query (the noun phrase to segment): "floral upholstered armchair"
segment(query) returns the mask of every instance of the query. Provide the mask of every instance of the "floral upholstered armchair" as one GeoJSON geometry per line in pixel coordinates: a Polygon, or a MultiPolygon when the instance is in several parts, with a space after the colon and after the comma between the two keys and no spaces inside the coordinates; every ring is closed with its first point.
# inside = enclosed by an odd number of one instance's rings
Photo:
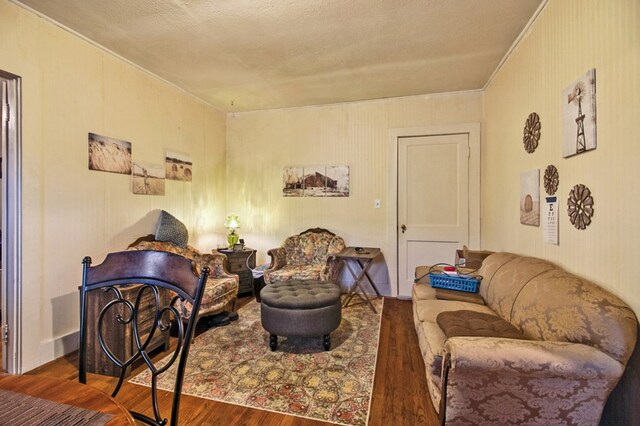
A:
{"type": "Polygon", "coordinates": [[[315,280],[336,282],[339,271],[339,261],[335,256],[345,248],[344,239],[327,230],[320,228],[313,228],[296,235],[286,238],[282,246],[268,251],[271,261],[268,269],[264,271],[264,278],[266,285],[278,281],[303,280],[315,280]]]}
{"type": "MultiPolygon", "coordinates": [[[[226,256],[220,253],[202,253],[191,246],[182,247],[171,242],[156,240],[153,234],[140,238],[130,245],[128,250],[146,250],[165,251],[183,256],[194,261],[199,275],[202,268],[206,266],[210,267],[210,274],[207,280],[204,293],[196,322],[200,318],[220,313],[227,309],[235,311],[235,307],[239,285],[239,275],[229,273],[225,268],[224,264],[226,256]]],[[[183,321],[188,321],[192,313],[192,307],[190,303],[178,300],[176,304],[183,321]]]]}

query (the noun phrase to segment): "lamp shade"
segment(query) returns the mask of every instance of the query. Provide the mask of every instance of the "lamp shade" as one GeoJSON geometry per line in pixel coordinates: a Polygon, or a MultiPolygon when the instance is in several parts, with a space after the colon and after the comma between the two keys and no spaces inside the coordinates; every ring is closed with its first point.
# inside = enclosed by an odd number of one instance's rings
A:
{"type": "Polygon", "coordinates": [[[240,228],[240,223],[238,217],[238,215],[234,213],[230,213],[227,217],[226,222],[225,220],[224,226],[229,229],[236,229],[240,228]]]}

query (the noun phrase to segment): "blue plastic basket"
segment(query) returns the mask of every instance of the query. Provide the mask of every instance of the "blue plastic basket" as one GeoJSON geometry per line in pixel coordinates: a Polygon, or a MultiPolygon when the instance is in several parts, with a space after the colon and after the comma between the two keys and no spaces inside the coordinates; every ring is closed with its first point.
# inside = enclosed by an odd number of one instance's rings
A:
{"type": "Polygon", "coordinates": [[[430,273],[429,276],[431,286],[435,288],[441,288],[472,293],[476,293],[478,292],[480,280],[472,278],[449,276],[451,275],[444,274],[430,273]]]}

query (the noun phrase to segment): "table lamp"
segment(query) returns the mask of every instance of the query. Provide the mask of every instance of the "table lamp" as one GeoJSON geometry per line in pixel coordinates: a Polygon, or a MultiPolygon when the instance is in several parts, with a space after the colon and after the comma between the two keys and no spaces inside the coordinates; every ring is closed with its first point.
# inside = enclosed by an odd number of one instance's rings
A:
{"type": "Polygon", "coordinates": [[[225,220],[224,226],[230,231],[227,235],[227,240],[229,245],[229,249],[233,249],[234,245],[238,242],[239,234],[235,231],[241,227],[239,222],[238,215],[234,213],[230,213],[227,217],[226,222],[225,220]]]}

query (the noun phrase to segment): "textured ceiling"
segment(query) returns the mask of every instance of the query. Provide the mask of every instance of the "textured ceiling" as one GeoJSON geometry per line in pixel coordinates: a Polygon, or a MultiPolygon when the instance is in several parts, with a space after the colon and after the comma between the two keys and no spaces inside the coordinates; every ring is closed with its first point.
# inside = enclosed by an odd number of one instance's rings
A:
{"type": "Polygon", "coordinates": [[[22,0],[17,2],[46,16],[189,92],[222,111],[246,111],[478,89],[482,88],[543,0],[54,0],[22,0]]]}

